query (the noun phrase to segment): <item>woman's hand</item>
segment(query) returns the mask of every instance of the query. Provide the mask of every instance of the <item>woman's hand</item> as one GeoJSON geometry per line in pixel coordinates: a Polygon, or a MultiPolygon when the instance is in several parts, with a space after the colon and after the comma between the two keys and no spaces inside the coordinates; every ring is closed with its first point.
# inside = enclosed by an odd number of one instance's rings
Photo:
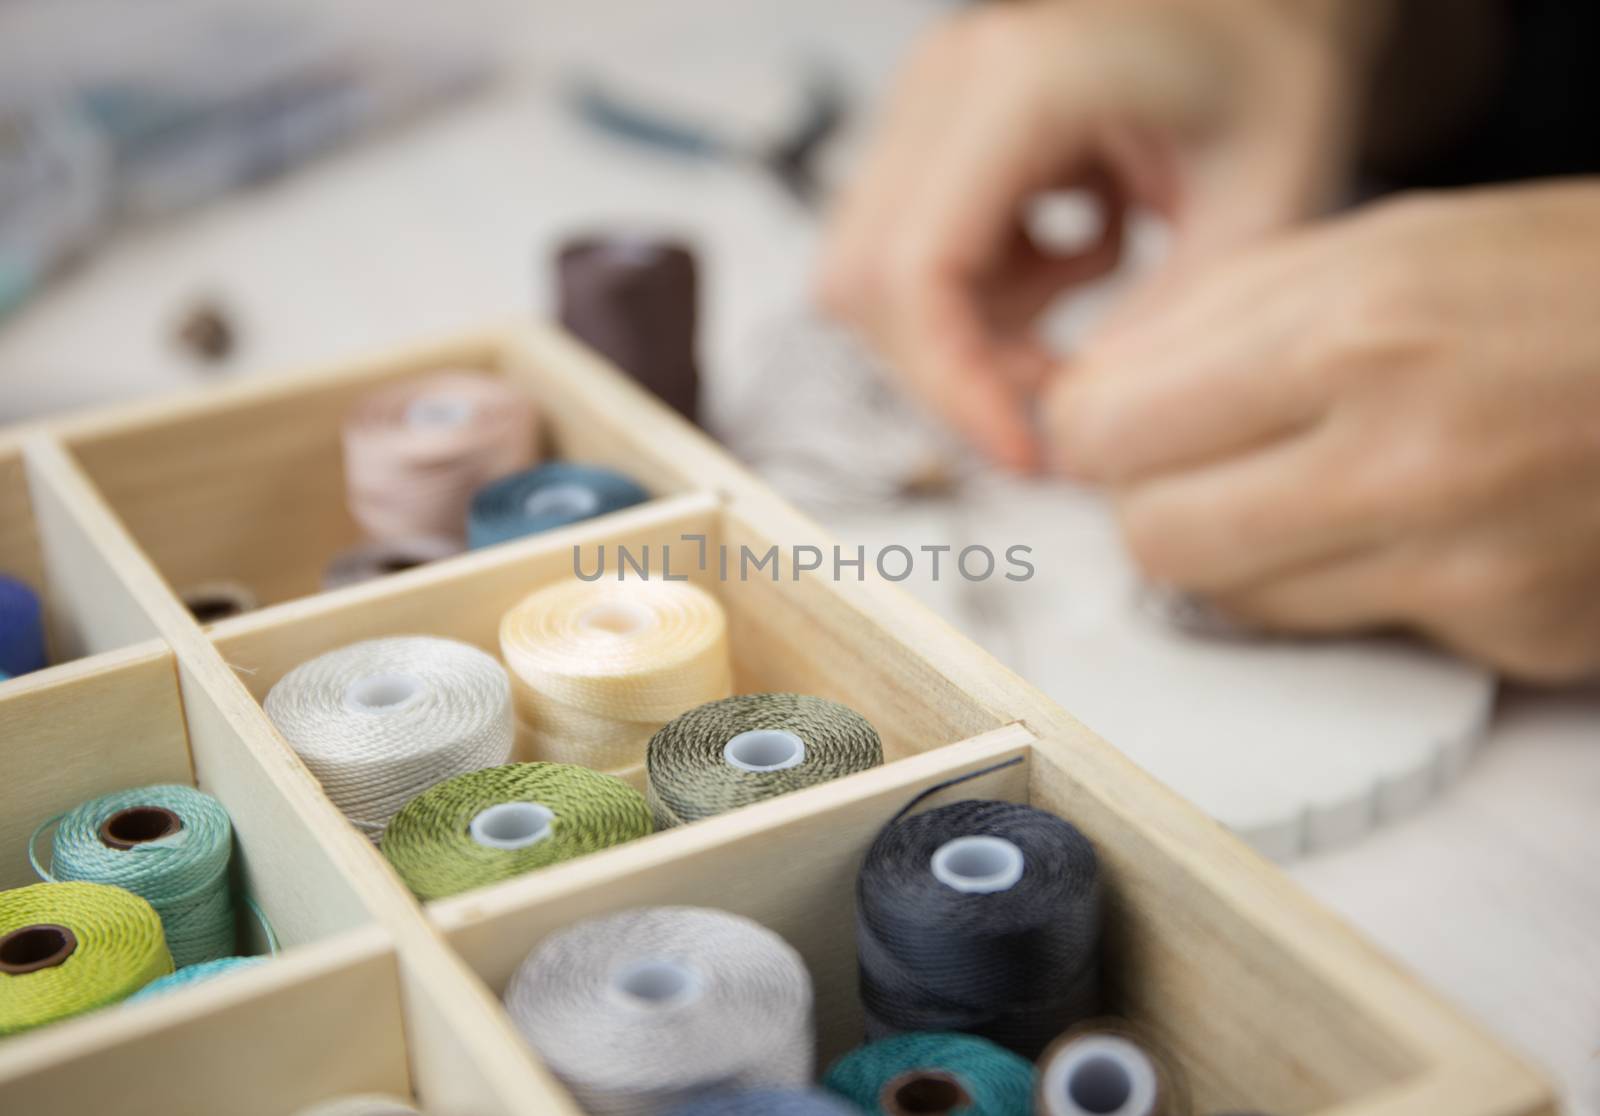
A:
{"type": "Polygon", "coordinates": [[[1325,633],[1404,623],[1522,678],[1568,680],[1600,670],[1600,181],[1573,182],[1401,199],[1288,236],[1218,264],[1150,311],[1111,328],[1051,390],[1048,423],[1065,468],[1111,488],[1132,551],[1152,578],[1207,595],[1231,613],[1268,628],[1325,633]]]}
{"type": "Polygon", "coordinates": [[[1040,310],[1064,289],[1100,276],[1118,263],[1124,211],[1137,204],[1167,215],[1175,229],[1169,270],[1180,270],[1320,209],[1345,166],[1349,123],[1381,1],[1317,0],[1034,0],[986,6],[954,17],[922,41],[902,75],[873,152],[838,208],[819,286],[825,306],[862,329],[930,404],[991,457],[1020,469],[1039,462],[1027,406],[1052,361],[1032,329],[1040,310]],[[1106,223],[1098,242],[1078,255],[1055,255],[1029,237],[1024,221],[1030,202],[1045,194],[1075,187],[1098,194],[1106,223]]]}

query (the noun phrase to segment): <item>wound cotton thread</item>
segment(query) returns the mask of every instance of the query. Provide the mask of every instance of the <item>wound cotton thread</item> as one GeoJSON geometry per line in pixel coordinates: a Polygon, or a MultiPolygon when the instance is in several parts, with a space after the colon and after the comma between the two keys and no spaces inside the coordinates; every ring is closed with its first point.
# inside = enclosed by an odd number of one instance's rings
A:
{"type": "Polygon", "coordinates": [[[653,736],[647,750],[647,794],[659,828],[677,826],[882,764],[882,744],[874,727],[856,711],[827,699],[792,693],[760,693],[736,696],[702,705],[672,720],[653,736]]]}
{"type": "Polygon", "coordinates": [[[350,821],[376,844],[391,819],[412,797],[452,776],[508,762],[515,733],[507,673],[494,658],[472,646],[453,640],[424,636],[405,636],[364,641],[321,655],[294,668],[270,689],[263,706],[275,725],[350,821]]]}
{"type": "Polygon", "coordinates": [[[1174,1057],[1148,1037],[1127,1024],[1114,1020],[1097,1020],[1080,1025],[1055,1040],[1039,1059],[1036,1089],[1036,1110],[1040,1116],[1190,1116],[1192,1109],[1187,1087],[1174,1057]]]}
{"type": "Polygon", "coordinates": [[[861,1046],[843,1056],[827,1071],[823,1085],[859,1106],[867,1113],[888,1116],[959,1113],[963,1116],[1031,1116],[1034,1070],[1028,1060],[985,1039],[971,1035],[951,1033],[918,1033],[902,1035],[861,1046]]]}
{"type": "Polygon", "coordinates": [[[1032,1060],[1063,1030],[1099,1012],[1102,904],[1098,862],[1092,845],[1074,826],[1045,811],[1002,801],[965,800],[893,821],[878,834],[863,863],[857,883],[857,939],[861,994],[870,1038],[915,1031],[959,1031],[982,1036],[1032,1060]]]}
{"type": "Polygon", "coordinates": [[[808,1083],[814,1060],[811,980],[798,954],[776,934],[751,920],[721,911],[687,907],[659,907],[630,910],[581,922],[547,938],[520,966],[506,991],[505,1005],[520,1031],[591,1116],[658,1116],[712,1088],[799,1087],[808,1083]]]}
{"type": "Polygon", "coordinates": [[[423,901],[442,898],[648,835],[654,830],[644,796],[620,780],[576,765],[523,762],[462,774],[434,786],[406,804],[389,825],[380,844],[383,852],[411,890],[423,901]]]}
{"type": "Polygon", "coordinates": [[[0,670],[10,678],[44,668],[48,663],[40,598],[32,588],[16,578],[0,575],[0,670]]]}
{"type": "Polygon", "coordinates": [[[584,765],[642,784],[646,748],[653,734],[678,714],[733,693],[725,613],[715,597],[690,583],[634,579],[618,582],[583,582],[573,577],[532,593],[504,615],[500,628],[501,652],[512,675],[516,707],[531,759],[584,765]]]}
{"type": "Polygon", "coordinates": [[[860,1109],[822,1090],[808,1088],[804,1089],[755,1089],[713,1093],[673,1110],[670,1116],[861,1116],[860,1109]]]}
{"type": "Polygon", "coordinates": [[[448,371],[392,386],[362,398],[347,416],[342,430],[347,501],[353,518],[374,540],[398,540],[422,536],[465,537],[468,508],[475,492],[494,479],[523,469],[534,459],[538,445],[535,406],[526,395],[497,377],[470,371],[448,371]]]}
{"type": "Polygon", "coordinates": [[[321,589],[328,591],[363,583],[450,557],[463,551],[463,545],[459,540],[446,537],[421,536],[410,538],[378,541],[361,544],[337,554],[324,570],[321,581],[321,589]]]}
{"type": "Polygon", "coordinates": [[[565,462],[554,462],[498,480],[480,489],[472,498],[467,529],[469,549],[477,549],[573,524],[644,502],[650,494],[630,478],[608,469],[565,462]]]}
{"type": "Polygon", "coordinates": [[[0,1035],[16,1034],[119,1001],[173,969],[158,914],[144,899],[120,888],[95,882],[41,883],[0,892],[0,1035]]]}
{"type": "Polygon", "coordinates": [[[260,956],[230,956],[183,966],[169,975],[160,978],[145,986],[129,998],[128,1003],[155,998],[188,986],[208,982],[220,976],[265,964],[269,958],[260,956]]]}
{"type": "Polygon", "coordinates": [[[231,955],[236,946],[236,916],[229,873],[234,836],[228,813],[216,799],[190,786],[155,785],[116,792],[86,801],[60,817],[52,839],[50,868],[47,872],[34,858],[35,871],[46,881],[87,881],[121,887],[145,898],[160,916],[173,962],[180,967],[231,955]]]}

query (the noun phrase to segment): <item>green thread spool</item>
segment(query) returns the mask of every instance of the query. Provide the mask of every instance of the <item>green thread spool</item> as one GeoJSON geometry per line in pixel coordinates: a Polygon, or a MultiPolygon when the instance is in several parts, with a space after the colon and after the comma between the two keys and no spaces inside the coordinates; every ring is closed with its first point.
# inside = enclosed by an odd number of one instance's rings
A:
{"type": "Polygon", "coordinates": [[[41,883],[0,892],[0,1036],[22,1032],[119,1001],[174,969],[157,912],[142,898],[122,889],[94,882],[41,883]]]}
{"type": "Polygon", "coordinates": [[[413,892],[424,900],[442,898],[648,835],[653,829],[649,808],[641,794],[617,778],[574,765],[536,762],[500,766],[463,774],[441,782],[408,802],[391,822],[381,841],[381,849],[413,892]]]}
{"type": "Polygon", "coordinates": [[[84,802],[61,817],[54,833],[50,871],[46,872],[35,858],[34,869],[45,881],[91,881],[125,888],[145,898],[159,912],[173,960],[181,967],[234,954],[236,942],[236,920],[228,871],[232,853],[232,826],[226,811],[213,797],[184,785],[155,785],[112,793],[84,802]]]}
{"type": "Polygon", "coordinates": [[[959,1113],[963,1116],[1031,1116],[1035,1069],[1026,1059],[987,1040],[967,1034],[937,1033],[910,1033],[859,1047],[840,1058],[828,1071],[822,1083],[829,1090],[855,1103],[872,1116],[904,1116],[908,1113],[959,1113]]]}
{"type": "Polygon", "coordinates": [[[647,795],[658,826],[666,829],[880,765],[883,761],[881,740],[869,721],[848,707],[822,698],[790,693],[762,693],[737,696],[702,705],[669,722],[652,737],[647,752],[647,795]]]}

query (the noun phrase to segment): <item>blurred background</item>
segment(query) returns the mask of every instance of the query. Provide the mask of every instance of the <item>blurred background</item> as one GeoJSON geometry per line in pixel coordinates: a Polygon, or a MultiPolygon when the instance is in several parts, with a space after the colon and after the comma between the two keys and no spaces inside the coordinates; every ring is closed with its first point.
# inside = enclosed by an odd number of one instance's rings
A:
{"type": "MultiPolygon", "coordinates": [[[[555,253],[576,235],[671,237],[692,246],[699,266],[701,422],[851,543],[1031,545],[1040,575],[1027,584],[974,585],[916,575],[905,586],[1152,771],[1292,869],[1297,879],[1555,1073],[1577,1113],[1600,1113],[1600,814],[1596,692],[1502,693],[1488,673],[1414,646],[1383,642],[1307,646],[1212,639],[1139,602],[1140,587],[1092,493],[986,473],[899,399],[872,360],[807,310],[810,268],[829,194],[861,152],[875,105],[911,39],[953,7],[938,0],[585,0],[464,0],[428,6],[362,0],[0,0],[0,420],[9,422],[228,379],[307,367],[489,323],[556,314],[555,253]]],[[[1106,297],[1103,291],[1062,310],[1055,332],[1066,342],[1106,297]]],[[[1132,265],[1161,251],[1159,227],[1140,228],[1132,265]]],[[[1067,203],[1054,217],[1069,228],[1084,217],[1067,203]]]]}

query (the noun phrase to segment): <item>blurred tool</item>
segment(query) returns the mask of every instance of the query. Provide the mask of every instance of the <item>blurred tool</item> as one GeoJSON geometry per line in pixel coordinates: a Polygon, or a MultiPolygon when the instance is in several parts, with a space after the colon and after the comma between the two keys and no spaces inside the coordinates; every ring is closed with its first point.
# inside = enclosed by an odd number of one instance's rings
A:
{"type": "Polygon", "coordinates": [[[817,153],[842,125],[848,112],[847,96],[838,78],[828,69],[816,66],[807,75],[802,86],[803,110],[793,125],[772,139],[752,140],[736,137],[720,122],[696,121],[674,115],[611,88],[592,74],[580,74],[570,83],[568,95],[573,108],[582,120],[616,137],[691,159],[755,164],[772,175],[793,198],[808,208],[819,208],[825,194],[815,167],[817,153]]]}

